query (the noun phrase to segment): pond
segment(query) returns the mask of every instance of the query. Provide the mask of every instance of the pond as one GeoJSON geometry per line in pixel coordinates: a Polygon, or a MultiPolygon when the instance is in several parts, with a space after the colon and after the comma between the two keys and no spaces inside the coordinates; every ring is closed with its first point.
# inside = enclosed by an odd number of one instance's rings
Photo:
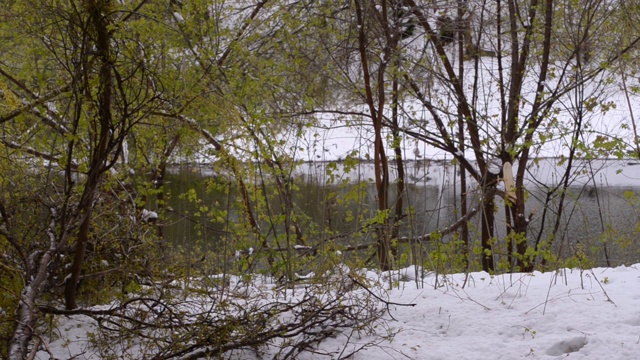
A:
{"type": "MultiPolygon", "coordinates": [[[[580,250],[595,258],[597,265],[614,265],[640,261],[640,248],[636,239],[640,231],[638,220],[640,208],[640,168],[634,161],[604,160],[583,160],[575,166],[577,171],[568,188],[559,229],[554,240],[555,250],[569,256],[580,250]]],[[[341,163],[315,162],[302,164],[291,174],[293,205],[300,214],[298,221],[305,232],[314,233],[309,241],[313,243],[360,229],[376,214],[376,195],[372,163],[362,162],[358,166],[346,168],[341,163]]],[[[230,234],[225,231],[229,222],[236,223],[242,221],[242,216],[233,205],[238,200],[233,179],[215,172],[207,165],[172,166],[165,180],[171,211],[166,216],[163,234],[166,241],[188,248],[195,245],[210,250],[216,250],[230,234]],[[224,217],[202,214],[217,210],[229,210],[224,217]]],[[[407,162],[407,184],[404,197],[405,214],[412,214],[402,219],[401,235],[413,237],[443,229],[460,217],[459,182],[460,178],[457,168],[449,161],[432,160],[407,162]]],[[[548,194],[557,184],[566,165],[556,159],[537,159],[527,171],[527,214],[531,219],[527,240],[533,245],[538,237],[543,241],[549,238],[556,220],[560,191],[555,191],[547,201],[548,194]]],[[[496,239],[503,239],[506,234],[505,210],[503,202],[497,198],[496,239]]],[[[275,195],[267,204],[255,203],[261,213],[279,214],[282,204],[275,195]]],[[[272,181],[267,181],[264,189],[259,179],[244,179],[249,188],[274,194],[278,191],[272,181]]],[[[477,206],[480,196],[477,185],[469,178],[467,191],[469,207],[477,206]]],[[[470,223],[471,240],[475,243],[479,240],[480,219],[477,215],[470,223]]],[[[370,240],[370,234],[360,235],[354,242],[370,240]]],[[[392,179],[391,203],[395,203],[396,196],[392,179]]],[[[263,221],[261,229],[268,228],[270,223],[263,221]]],[[[445,242],[451,237],[445,237],[441,240],[445,242]]]]}

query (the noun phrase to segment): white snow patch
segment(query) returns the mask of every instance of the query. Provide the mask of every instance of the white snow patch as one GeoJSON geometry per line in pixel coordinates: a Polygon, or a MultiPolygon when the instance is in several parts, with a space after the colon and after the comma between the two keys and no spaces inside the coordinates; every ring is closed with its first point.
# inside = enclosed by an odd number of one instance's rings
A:
{"type": "Polygon", "coordinates": [[[151,211],[146,209],[143,209],[141,214],[143,222],[148,222],[159,219],[158,218],[158,214],[154,211],[151,211]]]}
{"type": "Polygon", "coordinates": [[[177,12],[174,12],[173,15],[175,19],[179,22],[184,23],[185,19],[184,19],[183,15],[177,12]]]}
{"type": "MultiPolygon", "coordinates": [[[[590,270],[562,269],[558,271],[493,275],[483,272],[464,274],[435,274],[413,266],[387,273],[381,273],[364,269],[359,271],[366,277],[376,281],[395,280],[392,291],[380,292],[382,298],[391,302],[386,317],[390,329],[399,331],[392,341],[383,341],[379,347],[373,347],[355,355],[355,359],[379,360],[388,359],[551,359],[560,358],[623,359],[640,358],[640,313],[637,305],[640,298],[640,263],[629,267],[601,268],[590,270]],[[400,304],[416,304],[404,307],[400,304]]],[[[87,332],[94,330],[93,320],[80,316],[58,317],[60,336],[48,345],[57,358],[98,359],[87,347],[87,332]]],[[[344,335],[316,345],[325,351],[339,351],[344,348],[344,335]]],[[[262,348],[264,359],[276,356],[277,348],[262,348]]],[[[363,333],[358,339],[359,344],[373,340],[372,335],[363,333]]],[[[342,274],[349,269],[338,266],[331,276],[342,274]]],[[[256,353],[245,352],[246,360],[258,360],[256,353]]],[[[40,350],[36,359],[48,359],[49,355],[40,350]]],[[[303,359],[313,359],[313,354],[307,354],[303,359]]],[[[315,274],[297,275],[303,279],[315,274]]]]}

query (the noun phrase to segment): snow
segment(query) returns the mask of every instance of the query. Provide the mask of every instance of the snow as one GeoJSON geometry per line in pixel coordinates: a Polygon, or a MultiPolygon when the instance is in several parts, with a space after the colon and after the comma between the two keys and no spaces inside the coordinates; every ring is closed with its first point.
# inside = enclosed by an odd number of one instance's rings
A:
{"type": "Polygon", "coordinates": [[[177,12],[174,12],[173,15],[176,20],[181,23],[184,23],[185,20],[184,17],[182,16],[183,15],[177,12]]]}
{"type": "Polygon", "coordinates": [[[493,162],[489,164],[488,170],[491,174],[496,175],[500,174],[501,167],[495,162],[493,162]]]}
{"type": "MultiPolygon", "coordinates": [[[[425,289],[417,289],[414,283],[402,283],[400,288],[391,292],[391,301],[417,304],[414,308],[402,307],[392,308],[391,313],[396,320],[390,324],[402,330],[389,346],[413,359],[514,359],[519,358],[552,359],[559,355],[563,358],[627,359],[640,357],[640,313],[635,304],[640,293],[637,288],[640,273],[635,266],[610,269],[596,269],[592,271],[566,270],[557,272],[492,276],[485,273],[471,273],[465,286],[465,274],[438,277],[431,275],[424,280],[425,289]]],[[[370,360],[396,358],[372,349],[361,355],[370,360]]]]}
{"type": "Polygon", "coordinates": [[[297,273],[295,273],[297,279],[300,280],[313,279],[315,277],[315,273],[313,272],[311,272],[305,275],[301,275],[297,273]]]}
{"type": "Polygon", "coordinates": [[[148,222],[159,219],[158,218],[158,214],[154,211],[152,211],[145,209],[143,209],[142,212],[142,218],[144,222],[148,222]]]}
{"type": "MultiPolygon", "coordinates": [[[[363,104],[352,105],[339,103],[334,106],[342,111],[336,113],[330,110],[316,110],[312,120],[308,119],[312,125],[303,129],[302,135],[286,131],[276,135],[277,140],[285,144],[278,149],[298,160],[309,162],[328,161],[341,161],[347,158],[373,159],[374,130],[371,121],[367,118],[368,108],[363,104]],[[347,117],[342,113],[352,113],[347,117]]],[[[598,99],[599,103],[609,104],[611,108],[596,107],[586,118],[588,125],[583,133],[583,141],[590,146],[598,136],[604,134],[617,137],[631,144],[634,136],[630,126],[631,114],[640,112],[640,107],[635,94],[631,94],[631,104],[627,103],[626,94],[620,90],[621,86],[618,80],[602,89],[597,85],[604,79],[598,78],[585,85],[585,96],[598,99]]],[[[486,103],[478,104],[475,110],[484,117],[487,126],[498,126],[490,122],[501,113],[499,92],[493,90],[496,86],[496,60],[492,58],[482,58],[478,76],[486,103]]],[[[549,158],[569,155],[570,136],[563,135],[566,130],[558,129],[546,123],[537,132],[547,137],[543,142],[537,136],[531,152],[538,158],[549,158]]],[[[426,130],[439,133],[429,114],[418,100],[409,98],[404,100],[400,108],[400,122],[403,129],[422,133],[426,130]]],[[[404,159],[408,161],[423,159],[450,159],[452,154],[440,149],[435,148],[409,136],[403,136],[400,146],[404,159]]],[[[569,92],[559,99],[554,108],[554,118],[561,124],[573,125],[575,116],[574,93],[569,92]]],[[[522,110],[522,116],[526,117],[527,109],[536,93],[537,82],[527,78],[523,91],[526,105],[522,110]]],[[[211,145],[202,144],[202,151],[196,151],[191,160],[201,164],[211,162],[211,145]]],[[[482,150],[490,154],[496,154],[498,149],[497,133],[488,133],[485,138],[487,145],[482,150]]],[[[236,142],[236,146],[230,146],[232,155],[246,159],[247,153],[241,151],[237,152],[233,148],[246,149],[241,136],[233,140],[218,138],[219,142],[236,142]]],[[[454,155],[470,159],[475,158],[472,146],[467,146],[465,152],[456,150],[454,155]]],[[[550,91],[560,86],[548,79],[544,84],[550,91]]],[[[394,152],[390,141],[385,141],[385,151],[388,156],[394,152]]],[[[474,83],[474,71],[468,71],[466,83],[474,83]]],[[[456,113],[455,103],[448,104],[451,108],[443,110],[444,113],[456,113]]],[[[385,117],[391,117],[391,107],[387,105],[384,110],[385,117]]],[[[384,129],[383,136],[390,138],[390,129],[384,129]]],[[[381,60],[385,59],[384,54],[379,54],[381,60]]],[[[217,139],[209,133],[209,139],[217,139]]]]}
{"type": "MultiPolygon", "coordinates": [[[[392,285],[393,289],[388,291],[388,301],[397,304],[389,306],[385,319],[389,333],[398,332],[393,338],[357,353],[352,359],[380,360],[385,359],[581,359],[632,359],[640,357],[640,309],[637,305],[640,298],[640,263],[629,267],[597,268],[589,270],[563,269],[559,271],[492,275],[482,272],[446,275],[429,272],[422,274],[423,270],[414,266],[384,274],[365,270],[367,276],[379,280],[380,287],[392,285]]],[[[58,317],[62,336],[48,345],[58,358],[96,359],[87,345],[87,333],[95,328],[87,317],[58,317]]],[[[318,346],[327,351],[344,349],[346,337],[350,335],[345,333],[322,343],[318,346]]],[[[373,338],[363,333],[361,337],[351,339],[353,346],[370,342],[373,338]]],[[[314,359],[313,353],[307,353],[299,359],[314,359]]],[[[49,356],[41,351],[36,358],[45,360],[49,356]]],[[[271,358],[270,348],[265,348],[264,358],[271,358]]],[[[255,355],[246,352],[246,359],[253,360],[255,355]]]]}

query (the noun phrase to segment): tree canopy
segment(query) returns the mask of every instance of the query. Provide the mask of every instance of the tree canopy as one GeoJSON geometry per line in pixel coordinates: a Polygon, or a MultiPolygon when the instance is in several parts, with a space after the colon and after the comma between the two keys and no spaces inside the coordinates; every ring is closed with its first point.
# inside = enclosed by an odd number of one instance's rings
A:
{"type": "MultiPolygon", "coordinates": [[[[404,261],[428,265],[421,246],[429,242],[448,246],[462,270],[507,271],[545,269],[582,256],[581,250],[568,253],[558,241],[569,186],[582,169],[577,160],[637,157],[640,152],[633,101],[638,95],[638,54],[640,5],[637,1],[581,0],[420,1],[416,0],[293,1],[15,0],[6,2],[0,10],[0,246],[3,259],[0,269],[0,338],[9,340],[0,353],[19,360],[33,350],[45,314],[74,314],[93,305],[118,300],[125,303],[128,295],[178,278],[187,284],[194,272],[204,276],[221,273],[265,273],[290,287],[304,273],[324,273],[340,263],[390,270],[404,261]],[[406,162],[421,160],[420,149],[447,155],[456,169],[458,204],[449,226],[424,235],[416,224],[406,162]],[[359,145],[324,164],[322,176],[329,189],[316,200],[319,217],[300,207],[306,184],[299,175],[304,162],[321,160],[327,150],[317,140],[331,131],[357,134],[359,145]],[[205,203],[195,187],[173,194],[167,182],[173,164],[206,163],[215,175],[206,180],[206,192],[224,195],[213,204],[205,203]],[[528,169],[550,153],[565,170],[553,186],[541,185],[547,195],[539,215],[526,205],[531,193],[528,169]],[[218,240],[213,250],[191,242],[187,250],[169,240],[171,218],[178,215],[204,229],[214,229],[218,240]],[[363,163],[373,165],[372,188],[337,180],[363,163]],[[613,130],[606,118],[615,108],[624,109],[613,130]],[[190,210],[177,215],[169,201],[188,203],[190,210]],[[348,224],[348,231],[338,230],[337,221],[348,224]]],[[[278,337],[269,331],[258,332],[255,343],[234,343],[235,338],[201,339],[193,350],[173,349],[177,342],[156,349],[164,358],[183,357],[190,351],[202,351],[201,356],[226,352],[225,343],[248,347],[278,337]],[[218,341],[213,353],[207,341],[218,341]]],[[[173,310],[182,306],[157,289],[147,294],[173,310]]],[[[356,324],[336,308],[329,308],[341,319],[332,325],[356,324]]],[[[243,326],[241,320],[228,318],[223,327],[243,326]]],[[[337,298],[349,297],[346,288],[339,287],[337,298]]],[[[376,312],[370,309],[363,319],[372,322],[376,312]]],[[[440,246],[430,256],[447,257],[440,246]]],[[[155,326],[168,326],[160,315],[155,326]]],[[[306,325],[306,317],[293,317],[306,325]]],[[[295,333],[295,326],[281,331],[295,333]]]]}

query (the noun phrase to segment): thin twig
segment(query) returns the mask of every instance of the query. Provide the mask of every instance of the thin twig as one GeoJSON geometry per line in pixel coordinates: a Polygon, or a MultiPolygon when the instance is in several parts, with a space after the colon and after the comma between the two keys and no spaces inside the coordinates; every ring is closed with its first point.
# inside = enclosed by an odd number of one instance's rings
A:
{"type": "Polygon", "coordinates": [[[592,275],[602,290],[608,302],[612,303],[616,308],[617,306],[613,300],[608,296],[608,294],[598,279],[593,271],[593,269],[590,270],[590,271],[592,275]]]}
{"type": "Polygon", "coordinates": [[[363,288],[373,296],[380,301],[383,302],[388,305],[404,306],[408,306],[412,307],[418,305],[414,303],[399,303],[387,301],[381,298],[370,290],[367,286],[363,284],[353,277],[353,276],[349,275],[349,277],[352,281],[358,285],[363,288]]]}

